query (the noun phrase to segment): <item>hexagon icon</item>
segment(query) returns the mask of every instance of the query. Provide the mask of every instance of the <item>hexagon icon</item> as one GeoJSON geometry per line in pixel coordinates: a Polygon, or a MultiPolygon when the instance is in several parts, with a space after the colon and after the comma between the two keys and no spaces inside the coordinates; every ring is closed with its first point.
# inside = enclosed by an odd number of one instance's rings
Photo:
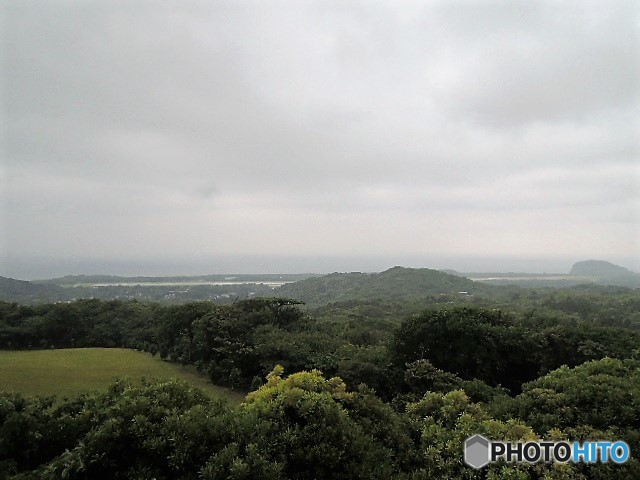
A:
{"type": "Polygon", "coordinates": [[[464,449],[464,459],[466,464],[476,469],[480,469],[489,463],[490,459],[490,441],[482,435],[476,434],[466,439],[464,449]]]}

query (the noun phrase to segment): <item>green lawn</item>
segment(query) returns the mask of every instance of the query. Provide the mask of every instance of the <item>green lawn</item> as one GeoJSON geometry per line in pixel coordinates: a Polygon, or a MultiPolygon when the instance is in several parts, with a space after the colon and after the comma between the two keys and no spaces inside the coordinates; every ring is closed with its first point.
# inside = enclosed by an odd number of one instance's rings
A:
{"type": "Polygon", "coordinates": [[[26,396],[42,395],[47,396],[69,397],[81,392],[98,391],[104,390],[117,378],[137,380],[143,377],[149,380],[177,378],[186,381],[214,397],[224,396],[236,404],[244,400],[244,393],[213,385],[203,376],[197,373],[194,367],[186,367],[166,362],[147,353],[122,348],[80,348],[71,349],[16,351],[0,351],[0,391],[19,392],[26,396]]]}

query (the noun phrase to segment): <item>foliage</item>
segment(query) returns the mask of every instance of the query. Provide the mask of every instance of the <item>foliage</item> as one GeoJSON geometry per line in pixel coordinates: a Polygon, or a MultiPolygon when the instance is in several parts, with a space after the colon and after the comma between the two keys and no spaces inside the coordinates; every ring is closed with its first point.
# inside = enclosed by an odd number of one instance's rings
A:
{"type": "MultiPolygon", "coordinates": [[[[479,432],[492,439],[523,440],[539,438],[531,427],[521,420],[493,418],[485,406],[472,402],[462,389],[442,394],[430,391],[416,402],[408,404],[405,412],[397,412],[365,387],[350,392],[340,377],[326,378],[318,371],[300,372],[284,377],[282,367],[278,366],[267,376],[267,383],[247,396],[245,403],[234,409],[220,400],[214,401],[184,383],[169,382],[134,384],[119,381],[105,393],[80,396],[57,405],[46,399],[28,399],[15,394],[0,394],[0,478],[40,478],[97,479],[105,478],[208,479],[310,479],[314,478],[465,479],[571,479],[638,478],[638,462],[634,460],[624,465],[523,464],[519,465],[496,463],[477,471],[464,465],[462,451],[465,438],[479,432]]],[[[545,438],[572,439],[616,438],[622,434],[637,448],[637,415],[625,415],[610,419],[616,426],[605,430],[598,430],[587,425],[550,430],[545,438]]],[[[628,370],[637,369],[635,361],[616,363],[602,361],[601,365],[587,365],[590,374],[603,369],[605,374],[620,377],[628,370]]],[[[537,395],[535,388],[520,395],[537,395]]]]}
{"type": "MultiPolygon", "coordinates": [[[[32,470],[37,478],[100,479],[123,478],[192,479],[199,478],[200,473],[206,466],[210,479],[213,471],[231,472],[237,466],[224,464],[224,453],[235,440],[244,436],[237,433],[245,428],[226,404],[219,400],[215,401],[183,383],[168,382],[137,385],[118,381],[104,394],[80,397],[54,408],[39,401],[27,400],[19,396],[0,397],[3,415],[0,419],[0,466],[4,463],[6,473],[32,470]]],[[[247,454],[247,445],[236,443],[235,458],[241,460],[248,456],[250,465],[257,461],[256,454],[247,454]]]]}
{"type": "Polygon", "coordinates": [[[402,365],[426,358],[436,367],[453,373],[467,380],[479,379],[492,386],[503,386],[516,392],[520,390],[522,384],[564,364],[574,366],[588,360],[601,358],[608,355],[623,358],[631,356],[640,345],[640,334],[619,328],[588,326],[572,326],[564,324],[534,325],[531,319],[522,319],[495,309],[466,307],[432,308],[402,322],[394,334],[388,348],[397,365],[402,365]]]}
{"type": "Polygon", "coordinates": [[[254,390],[237,409],[207,398],[190,387],[173,383],[117,383],[109,391],[63,400],[25,398],[8,392],[0,395],[0,478],[202,478],[209,479],[370,478],[415,479],[438,478],[571,479],[639,478],[638,461],[619,466],[519,465],[497,464],[477,472],[463,465],[461,451],[465,437],[479,432],[493,438],[626,439],[635,452],[639,446],[638,361],[640,346],[638,291],[585,288],[524,290],[513,287],[476,290],[472,296],[454,291],[462,284],[438,273],[392,269],[376,276],[358,275],[310,280],[306,285],[336,302],[307,308],[289,298],[255,298],[222,305],[202,301],[174,306],[127,301],[80,300],[69,303],[27,306],[0,302],[0,349],[40,349],[101,346],[134,348],[158,354],[163,359],[198,369],[218,384],[254,390]],[[345,285],[345,297],[334,297],[334,283],[353,281],[361,286],[345,285]],[[415,286],[402,293],[408,282],[415,286]]]}
{"type": "MultiPolygon", "coordinates": [[[[512,441],[538,439],[530,427],[522,423],[511,420],[504,422],[492,418],[481,405],[470,402],[468,396],[461,390],[450,392],[446,394],[428,393],[418,402],[409,405],[407,410],[415,425],[420,431],[420,444],[421,460],[420,465],[411,478],[420,479],[444,478],[449,479],[469,479],[478,478],[479,472],[463,463],[462,446],[467,437],[479,433],[491,439],[502,439],[512,441]]],[[[556,464],[546,465],[542,464],[532,465],[524,464],[516,465],[497,463],[484,468],[482,472],[489,479],[522,479],[535,478],[574,479],[581,478],[571,465],[556,464]]]]}
{"type": "Polygon", "coordinates": [[[587,362],[574,368],[563,366],[523,386],[523,392],[508,402],[508,412],[502,412],[523,419],[541,434],[556,428],[564,429],[586,426],[601,430],[609,428],[640,430],[640,361],[635,359],[622,360],[609,358],[587,362]]]}
{"type": "Polygon", "coordinates": [[[247,396],[246,411],[264,424],[265,428],[259,432],[269,441],[261,445],[284,466],[285,478],[296,479],[311,478],[389,478],[391,473],[390,452],[364,433],[360,425],[353,421],[341,402],[350,398],[352,394],[346,392],[346,386],[339,377],[325,379],[318,370],[296,373],[282,379],[283,368],[277,365],[264,386],[247,396]]]}
{"type": "MultiPolygon", "coordinates": [[[[523,386],[523,393],[512,399],[502,399],[490,405],[490,409],[501,418],[518,418],[530,425],[541,435],[580,441],[622,439],[629,444],[632,452],[636,452],[640,446],[640,361],[633,359],[624,360],[606,358],[588,362],[574,368],[562,367],[523,386]]],[[[633,457],[627,464],[619,465],[602,464],[576,467],[589,478],[605,478],[633,479],[640,478],[640,462],[633,457]]]]}
{"type": "Polygon", "coordinates": [[[455,294],[460,296],[459,292],[465,292],[464,294],[485,292],[491,288],[462,277],[427,268],[419,269],[405,268],[397,266],[380,273],[336,273],[316,278],[309,278],[293,283],[285,285],[278,290],[280,294],[300,299],[306,303],[315,306],[337,302],[368,299],[383,299],[389,301],[406,301],[417,298],[423,299],[428,296],[446,294],[455,294]]]}

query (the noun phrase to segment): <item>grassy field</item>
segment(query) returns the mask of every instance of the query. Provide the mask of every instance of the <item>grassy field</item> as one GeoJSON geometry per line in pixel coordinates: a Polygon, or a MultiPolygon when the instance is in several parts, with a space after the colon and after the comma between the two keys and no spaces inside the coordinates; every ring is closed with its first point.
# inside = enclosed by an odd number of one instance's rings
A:
{"type": "Polygon", "coordinates": [[[80,348],[72,349],[18,351],[0,351],[0,391],[18,392],[28,396],[42,395],[47,396],[69,397],[81,392],[98,391],[105,390],[114,380],[127,378],[133,380],[138,380],[144,376],[147,380],[176,378],[186,381],[214,397],[224,396],[236,404],[244,400],[244,393],[213,385],[192,367],[186,367],[166,362],[147,353],[127,349],[113,348],[80,348]]]}

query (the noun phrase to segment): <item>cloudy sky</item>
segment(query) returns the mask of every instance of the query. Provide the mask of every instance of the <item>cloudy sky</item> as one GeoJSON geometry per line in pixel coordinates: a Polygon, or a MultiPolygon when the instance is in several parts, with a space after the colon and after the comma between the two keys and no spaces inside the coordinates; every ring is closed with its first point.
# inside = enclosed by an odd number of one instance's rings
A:
{"type": "Polygon", "coordinates": [[[640,271],[640,4],[635,1],[507,1],[367,1],[277,2],[255,1],[54,1],[4,0],[1,4],[1,154],[0,275],[34,278],[71,273],[153,274],[279,271],[379,270],[395,265],[493,271],[567,271],[575,260],[608,259],[640,271]]]}

